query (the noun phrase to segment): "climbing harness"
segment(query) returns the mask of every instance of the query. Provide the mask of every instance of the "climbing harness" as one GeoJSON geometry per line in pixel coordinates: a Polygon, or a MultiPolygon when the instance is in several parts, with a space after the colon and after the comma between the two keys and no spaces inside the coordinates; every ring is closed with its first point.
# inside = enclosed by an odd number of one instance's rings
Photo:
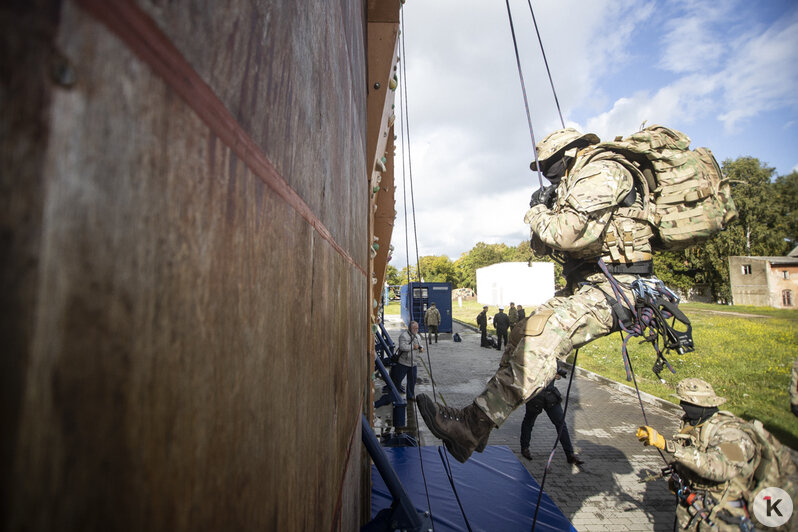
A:
{"type": "Polygon", "coordinates": [[[639,336],[645,342],[651,343],[655,350],[657,357],[652,370],[662,382],[661,372],[666,366],[674,375],[675,371],[664,355],[672,351],[682,354],[693,351],[692,327],[689,320],[678,307],[680,298],[660,280],[654,276],[647,278],[640,278],[632,282],[630,286],[635,298],[634,305],[629,301],[618,282],[601,258],[597,263],[613,289],[614,298],[605,293],[622,336],[622,355],[626,371],[627,381],[632,381],[632,372],[627,349],[628,340],[639,336]],[[678,321],[680,328],[675,327],[678,321]]]}

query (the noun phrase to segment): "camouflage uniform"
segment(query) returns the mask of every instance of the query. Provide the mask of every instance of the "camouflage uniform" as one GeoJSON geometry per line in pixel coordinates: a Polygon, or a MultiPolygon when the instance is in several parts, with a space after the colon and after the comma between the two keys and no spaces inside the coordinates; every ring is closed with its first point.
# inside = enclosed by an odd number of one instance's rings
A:
{"type": "MultiPolygon", "coordinates": [[[[706,492],[719,505],[712,510],[710,517],[720,531],[740,531],[739,525],[726,522],[721,517],[736,519],[747,516],[743,504],[743,492],[748,488],[759,459],[756,444],[745,430],[747,422],[728,412],[720,411],[700,425],[692,426],[683,421],[681,430],[667,446],[668,450],[673,450],[674,467],[689,489],[699,493],[706,492]]],[[[677,519],[680,529],[684,529],[692,517],[686,506],[679,504],[676,509],[677,519]]],[[[709,524],[696,517],[690,530],[710,530],[709,524]]]]}
{"type": "MultiPolygon", "coordinates": [[[[568,275],[572,295],[552,298],[513,328],[498,370],[472,404],[460,409],[440,405],[424,394],[418,396],[419,411],[430,429],[459,461],[465,462],[474,450],[481,452],[487,443],[491,429],[501,425],[515,409],[538,393],[554,378],[558,359],[564,359],[574,350],[614,330],[613,311],[608,299],[613,293],[610,283],[598,269],[598,261],[601,257],[608,266],[637,264],[651,260],[651,228],[640,217],[641,197],[634,201],[635,179],[619,156],[590,145],[599,143],[598,137],[568,128],[551,134],[538,145],[540,168],[553,182],[558,180],[555,204],[550,202],[553,187],[537,191],[525,219],[531,230],[533,248],[537,254],[557,251],[579,267],[568,275]]],[[[634,301],[628,286],[638,277],[628,274],[615,274],[628,301],[634,301]]]]}
{"type": "MultiPolygon", "coordinates": [[[[596,272],[570,281],[583,284],[571,296],[554,298],[537,308],[531,316],[522,321],[513,329],[498,370],[474,403],[499,427],[515,409],[536,394],[554,378],[557,358],[563,360],[574,350],[613,331],[613,314],[606,297],[614,293],[604,274],[596,272]]],[[[617,263],[607,242],[608,235],[624,240],[624,231],[648,234],[646,239],[626,238],[636,246],[626,249],[627,262],[651,259],[650,229],[635,219],[618,216],[618,207],[634,186],[633,176],[624,166],[614,161],[601,159],[582,166],[579,171],[566,174],[557,188],[556,204],[550,209],[544,205],[536,205],[527,212],[525,221],[531,228],[533,244],[539,249],[543,246],[560,251],[587,264],[596,264],[601,256],[607,264],[617,263]]],[[[615,275],[616,279],[626,288],[636,277],[631,275],[615,275]]],[[[626,290],[627,299],[634,301],[630,291],[626,290]]]]}
{"type": "Polygon", "coordinates": [[[519,321],[518,316],[518,311],[513,302],[511,304],[507,314],[510,322],[510,328],[512,329],[516,324],[519,321]]]}
{"type": "MultiPolygon", "coordinates": [[[[680,432],[668,441],[650,426],[639,426],[636,436],[641,442],[672,454],[675,474],[670,480],[672,491],[677,494],[679,501],[676,511],[679,528],[686,530],[713,530],[726,531],[751,530],[754,524],[752,503],[754,496],[766,487],[779,487],[787,492],[794,501],[798,501],[795,465],[788,449],[780,444],[757,420],[749,422],[717,409],[727,400],[716,395],[711,385],[700,379],[688,378],[677,383],[676,394],[684,411],[680,432]]],[[[787,523],[773,530],[795,530],[787,523]]]]}

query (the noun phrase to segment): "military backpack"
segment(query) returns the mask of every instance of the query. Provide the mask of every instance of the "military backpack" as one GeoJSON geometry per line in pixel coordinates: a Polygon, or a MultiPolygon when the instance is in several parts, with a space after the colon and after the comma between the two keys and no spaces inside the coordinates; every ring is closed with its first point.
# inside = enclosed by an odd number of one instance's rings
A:
{"type": "Polygon", "coordinates": [[[587,164],[592,157],[609,158],[625,166],[636,179],[635,193],[641,196],[642,201],[630,201],[622,207],[622,215],[649,222],[655,237],[650,241],[655,249],[668,250],[679,250],[702,242],[721,230],[737,216],[728,181],[723,175],[711,151],[706,148],[689,149],[690,139],[683,133],[655,124],[627,137],[591,146],[585,153],[587,160],[579,161],[577,165],[587,164]]]}
{"type": "MultiPolygon", "coordinates": [[[[763,425],[760,420],[753,420],[739,425],[740,429],[747,433],[756,446],[758,457],[758,463],[755,468],[751,479],[747,482],[737,477],[733,479],[750,509],[753,508],[754,499],[761,489],[771,487],[777,487],[786,491],[793,501],[794,508],[798,503],[798,469],[792,458],[789,448],[780,443],[763,425]]],[[[729,412],[721,411],[714,416],[713,422],[719,425],[729,422],[737,424],[741,420],[729,412]]],[[[712,431],[705,431],[707,438],[711,437],[712,431]]],[[[787,530],[786,525],[773,530],[787,530]]],[[[703,441],[703,447],[706,448],[707,442],[703,441]]]]}

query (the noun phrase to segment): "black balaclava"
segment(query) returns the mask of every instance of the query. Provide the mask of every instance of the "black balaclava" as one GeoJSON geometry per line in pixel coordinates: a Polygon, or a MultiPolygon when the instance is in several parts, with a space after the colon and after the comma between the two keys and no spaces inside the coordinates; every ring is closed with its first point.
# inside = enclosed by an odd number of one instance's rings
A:
{"type": "Polygon", "coordinates": [[[571,157],[563,156],[558,158],[548,165],[547,165],[543,174],[552,184],[557,185],[565,174],[572,159],[571,157]]]}
{"type": "Polygon", "coordinates": [[[706,407],[697,405],[683,401],[680,401],[680,407],[684,410],[685,414],[682,419],[687,423],[693,426],[703,423],[713,415],[718,412],[718,407],[706,407]]]}

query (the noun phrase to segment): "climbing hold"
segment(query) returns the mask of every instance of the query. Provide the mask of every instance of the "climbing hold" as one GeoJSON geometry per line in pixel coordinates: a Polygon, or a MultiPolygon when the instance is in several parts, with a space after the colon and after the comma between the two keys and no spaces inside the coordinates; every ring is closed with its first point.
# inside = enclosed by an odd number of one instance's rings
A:
{"type": "Polygon", "coordinates": [[[386,167],[383,160],[381,159],[379,160],[378,160],[376,164],[377,168],[380,172],[384,172],[386,171],[386,167]]]}
{"type": "Polygon", "coordinates": [[[378,186],[376,186],[372,188],[372,192],[375,193],[377,193],[380,189],[380,187],[378,186]]]}

